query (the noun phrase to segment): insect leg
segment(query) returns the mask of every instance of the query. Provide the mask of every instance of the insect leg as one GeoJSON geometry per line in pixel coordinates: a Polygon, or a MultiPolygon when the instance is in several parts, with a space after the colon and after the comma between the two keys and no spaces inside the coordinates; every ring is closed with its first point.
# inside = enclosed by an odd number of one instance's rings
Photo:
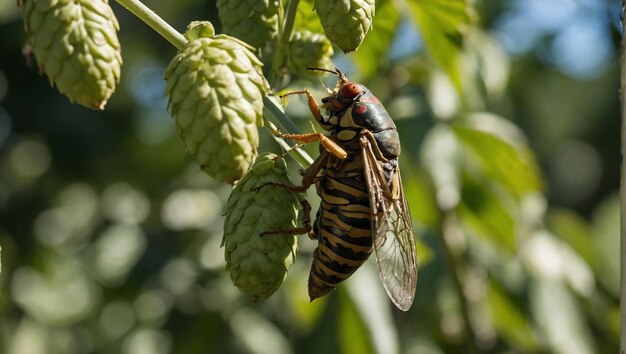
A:
{"type": "Polygon", "coordinates": [[[323,118],[319,106],[311,93],[308,89],[298,90],[288,92],[280,96],[280,99],[290,95],[299,94],[304,94],[307,96],[307,100],[309,108],[313,115],[315,119],[319,124],[323,123],[323,118]]]}
{"type": "Polygon", "coordinates": [[[311,239],[313,238],[310,213],[311,211],[311,205],[305,200],[301,200],[300,203],[302,208],[303,220],[303,227],[299,227],[284,229],[278,229],[266,231],[259,234],[260,238],[261,237],[284,234],[294,235],[298,235],[307,234],[311,239]]]}
{"type": "Polygon", "coordinates": [[[303,187],[308,189],[316,180],[317,176],[327,163],[328,162],[329,154],[327,151],[322,151],[318,157],[313,163],[313,164],[306,169],[303,173],[303,177],[302,184],[303,187]]]}
{"type": "Polygon", "coordinates": [[[333,141],[326,136],[320,133],[309,133],[305,134],[282,134],[278,135],[278,137],[291,139],[301,143],[305,143],[305,144],[314,142],[319,141],[326,150],[341,159],[345,159],[347,155],[346,151],[333,141]]]}

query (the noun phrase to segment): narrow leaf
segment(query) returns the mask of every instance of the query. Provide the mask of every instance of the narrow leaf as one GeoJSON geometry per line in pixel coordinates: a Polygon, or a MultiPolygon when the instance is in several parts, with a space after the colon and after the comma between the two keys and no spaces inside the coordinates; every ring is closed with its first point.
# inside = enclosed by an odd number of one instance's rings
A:
{"type": "Polygon", "coordinates": [[[434,62],[442,68],[450,78],[460,93],[462,86],[461,82],[459,63],[459,55],[462,45],[462,32],[464,27],[469,25],[471,17],[467,0],[414,0],[412,1],[406,1],[412,18],[420,30],[427,49],[434,62]]]}
{"type": "Polygon", "coordinates": [[[531,150],[524,146],[514,146],[492,134],[458,125],[453,127],[454,132],[467,154],[475,158],[482,173],[506,188],[514,195],[519,197],[525,194],[540,191],[542,187],[542,182],[539,170],[531,150]]]}

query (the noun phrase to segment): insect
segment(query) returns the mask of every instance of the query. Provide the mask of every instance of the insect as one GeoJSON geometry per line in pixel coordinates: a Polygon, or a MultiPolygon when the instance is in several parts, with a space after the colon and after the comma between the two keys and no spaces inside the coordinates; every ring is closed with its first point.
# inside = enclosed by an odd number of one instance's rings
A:
{"type": "Polygon", "coordinates": [[[342,71],[312,68],[309,69],[329,72],[338,76],[339,80],[334,90],[327,89],[329,95],[323,98],[321,108],[317,103],[308,89],[293,91],[282,96],[301,94],[306,95],[309,107],[316,121],[329,135],[319,133],[301,134],[282,134],[281,136],[301,143],[320,142],[320,156],[304,171],[301,191],[305,191],[314,183],[321,201],[314,224],[308,227],[310,237],[319,241],[318,246],[314,252],[308,284],[308,290],[311,301],[327,294],[359,268],[374,251],[380,277],[389,297],[399,309],[407,311],[413,302],[417,277],[417,265],[411,219],[401,181],[398,160],[400,145],[397,129],[391,118],[379,100],[363,85],[349,81],[342,71]],[[321,113],[322,109],[326,110],[326,116],[321,113]]]}

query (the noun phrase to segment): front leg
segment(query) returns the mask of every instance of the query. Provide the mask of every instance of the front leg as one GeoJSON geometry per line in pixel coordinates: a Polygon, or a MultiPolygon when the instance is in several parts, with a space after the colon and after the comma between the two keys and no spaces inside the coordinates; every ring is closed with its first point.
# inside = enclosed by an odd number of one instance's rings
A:
{"type": "Polygon", "coordinates": [[[306,134],[279,134],[278,137],[291,139],[300,143],[306,144],[314,142],[319,141],[325,149],[327,151],[342,160],[347,158],[347,152],[340,146],[332,140],[326,136],[320,133],[308,133],[306,134]]]}

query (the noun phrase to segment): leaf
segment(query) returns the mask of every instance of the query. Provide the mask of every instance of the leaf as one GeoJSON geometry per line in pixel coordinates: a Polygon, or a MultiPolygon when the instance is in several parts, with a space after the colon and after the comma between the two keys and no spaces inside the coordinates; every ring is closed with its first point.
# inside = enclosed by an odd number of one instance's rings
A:
{"type": "Polygon", "coordinates": [[[593,347],[592,335],[575,297],[560,283],[544,279],[535,279],[530,285],[530,298],[531,310],[539,328],[539,332],[543,334],[553,353],[570,353],[587,354],[596,353],[593,347]]]}
{"type": "Polygon", "coordinates": [[[459,206],[459,214],[463,222],[480,236],[484,238],[488,241],[503,248],[511,254],[515,253],[517,247],[516,228],[516,224],[515,220],[498,195],[493,190],[489,188],[489,183],[475,180],[467,174],[462,175],[463,184],[461,202],[459,206]]]}
{"type": "Polygon", "coordinates": [[[323,34],[324,31],[318,16],[314,8],[314,0],[301,0],[298,4],[298,6],[294,26],[295,30],[301,31],[304,30],[308,30],[314,33],[319,33],[323,34]]]}
{"type": "Polygon", "coordinates": [[[548,225],[555,235],[566,241],[589,265],[597,271],[598,261],[599,255],[593,241],[594,238],[590,231],[590,227],[588,223],[584,218],[573,211],[561,208],[555,208],[548,213],[548,225]]]}
{"type": "Polygon", "coordinates": [[[538,349],[537,341],[533,333],[533,329],[519,305],[504,292],[498,285],[491,282],[488,289],[487,299],[493,325],[504,341],[524,352],[532,352],[538,349]]]}
{"type": "Polygon", "coordinates": [[[457,139],[448,125],[444,124],[438,124],[431,129],[426,136],[422,145],[421,152],[421,159],[426,170],[430,173],[433,183],[435,189],[437,206],[441,209],[448,210],[457,206],[460,200],[460,190],[459,169],[461,150],[457,139]]]}
{"type": "Polygon", "coordinates": [[[381,66],[381,62],[385,57],[393,41],[399,22],[399,13],[393,1],[389,0],[380,0],[376,2],[375,15],[373,19],[373,28],[369,32],[361,45],[352,57],[364,79],[371,77],[381,66]]]}
{"type": "Polygon", "coordinates": [[[363,321],[363,317],[358,311],[355,305],[342,287],[337,289],[340,295],[339,318],[339,333],[342,333],[339,337],[339,343],[340,353],[344,354],[355,353],[374,353],[371,344],[371,338],[363,321]]]}
{"type": "Polygon", "coordinates": [[[524,146],[515,146],[492,134],[455,124],[453,131],[467,154],[475,157],[482,174],[502,185],[518,198],[525,194],[539,191],[543,188],[539,170],[531,150],[524,146]]]}
{"type": "Polygon", "coordinates": [[[427,49],[434,62],[442,68],[447,74],[460,93],[462,89],[460,74],[459,58],[462,42],[462,32],[464,27],[470,24],[471,17],[467,0],[411,0],[407,2],[412,18],[420,30],[427,49]]]}
{"type": "Polygon", "coordinates": [[[599,274],[598,279],[610,292],[614,297],[618,298],[620,291],[620,204],[619,195],[617,193],[604,200],[594,211],[592,218],[592,228],[594,236],[593,241],[600,255],[599,261],[599,274]]]}
{"type": "Polygon", "coordinates": [[[403,177],[403,186],[412,218],[425,227],[435,229],[438,227],[440,220],[440,215],[438,212],[433,186],[428,183],[428,179],[423,172],[412,169],[410,163],[404,164],[401,163],[402,168],[401,172],[403,177]]]}

